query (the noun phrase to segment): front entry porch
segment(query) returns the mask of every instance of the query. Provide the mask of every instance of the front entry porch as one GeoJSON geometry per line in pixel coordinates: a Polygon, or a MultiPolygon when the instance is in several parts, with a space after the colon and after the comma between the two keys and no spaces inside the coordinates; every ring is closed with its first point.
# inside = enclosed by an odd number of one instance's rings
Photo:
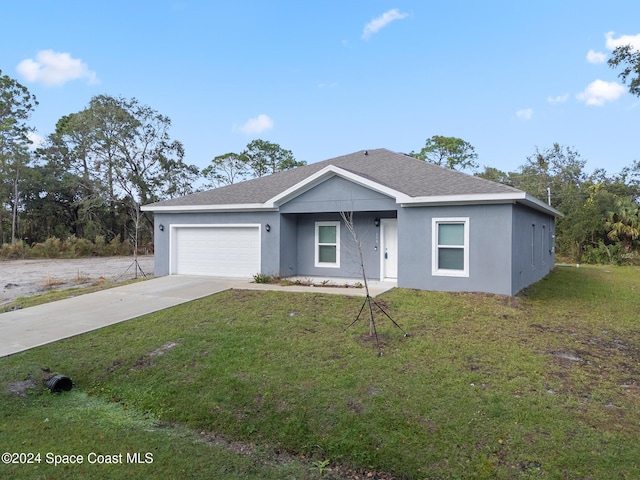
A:
{"type": "Polygon", "coordinates": [[[368,280],[396,282],[398,275],[398,225],[395,211],[373,211],[371,212],[353,212],[353,221],[356,237],[349,230],[339,212],[282,214],[280,218],[280,268],[279,275],[283,278],[291,278],[302,279],[313,278],[336,284],[344,283],[348,278],[363,283],[362,278],[361,257],[364,264],[364,269],[368,280]]]}

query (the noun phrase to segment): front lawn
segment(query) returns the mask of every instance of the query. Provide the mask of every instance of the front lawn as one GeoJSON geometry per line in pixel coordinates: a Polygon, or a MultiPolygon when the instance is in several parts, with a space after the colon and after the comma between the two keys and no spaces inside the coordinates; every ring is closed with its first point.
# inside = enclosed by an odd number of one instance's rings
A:
{"type": "Polygon", "coordinates": [[[0,360],[0,444],[4,452],[41,453],[41,463],[0,465],[1,478],[357,478],[487,478],[510,479],[561,478],[640,478],[640,270],[630,267],[559,268],[520,297],[426,292],[396,289],[376,299],[411,336],[407,338],[381,315],[376,320],[384,355],[379,357],[365,318],[344,332],[359,311],[363,298],[279,292],[229,291],[0,360]],[[53,395],[40,386],[44,367],[72,377],[74,390],[53,395]],[[45,454],[83,455],[83,463],[52,466],[45,454]],[[20,396],[7,390],[30,379],[35,386],[20,396]],[[152,459],[152,463],[125,463],[137,459],[152,459]],[[103,460],[117,461],[122,453],[123,464],[106,464],[103,460]]]}

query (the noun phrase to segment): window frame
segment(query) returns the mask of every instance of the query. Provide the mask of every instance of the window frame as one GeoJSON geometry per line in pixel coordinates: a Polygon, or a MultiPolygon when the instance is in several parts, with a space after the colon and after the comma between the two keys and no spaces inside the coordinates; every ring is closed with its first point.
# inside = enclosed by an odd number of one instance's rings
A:
{"type": "Polygon", "coordinates": [[[432,220],[432,276],[469,277],[469,239],[470,221],[469,217],[434,217],[432,220]],[[462,224],[464,227],[464,244],[461,246],[439,245],[438,240],[439,224],[462,224]],[[438,261],[440,248],[459,248],[463,250],[463,257],[464,267],[460,270],[439,268],[438,261]]]}
{"type": "Polygon", "coordinates": [[[314,247],[314,266],[321,268],[340,268],[340,221],[317,221],[315,224],[314,247]],[[336,243],[320,243],[319,238],[319,232],[321,226],[334,226],[336,229],[336,243]],[[335,246],[336,250],[336,262],[328,263],[330,262],[320,262],[319,254],[320,246],[335,246]]]}

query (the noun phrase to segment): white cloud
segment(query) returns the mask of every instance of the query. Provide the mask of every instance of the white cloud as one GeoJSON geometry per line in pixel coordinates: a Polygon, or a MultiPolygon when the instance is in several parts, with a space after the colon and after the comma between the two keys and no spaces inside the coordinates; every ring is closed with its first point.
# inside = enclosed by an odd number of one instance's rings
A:
{"type": "Polygon", "coordinates": [[[337,86],[337,82],[322,82],[317,85],[319,89],[320,88],[332,88],[337,86]]]}
{"type": "Polygon", "coordinates": [[[635,35],[622,35],[618,38],[613,38],[615,32],[611,31],[605,34],[606,42],[606,48],[613,51],[616,47],[631,44],[635,50],[640,50],[640,33],[635,35]]]}
{"type": "Polygon", "coordinates": [[[568,100],[569,96],[568,92],[567,94],[561,95],[554,97],[548,97],[547,100],[549,103],[554,104],[564,103],[568,100]]]}
{"type": "Polygon", "coordinates": [[[606,55],[605,53],[597,52],[593,50],[589,50],[586,57],[588,62],[591,63],[595,64],[604,63],[606,59],[606,55]]]}
{"type": "Polygon", "coordinates": [[[17,71],[29,82],[40,82],[48,86],[61,86],[72,80],[83,78],[87,79],[90,84],[98,83],[96,73],[88,68],[87,64],[81,60],[72,58],[69,53],[61,53],[50,50],[43,50],[37,53],[35,60],[29,58],[24,60],[18,64],[17,71]]]}
{"type": "Polygon", "coordinates": [[[409,14],[400,12],[398,9],[393,9],[386,12],[380,16],[374,19],[365,26],[361,39],[368,40],[371,36],[371,35],[376,33],[393,21],[402,19],[406,18],[409,14]]]}
{"type": "Polygon", "coordinates": [[[261,114],[256,117],[249,119],[244,125],[239,128],[239,130],[246,134],[260,133],[266,130],[269,130],[273,128],[274,124],[273,120],[268,116],[264,114],[261,114]]]}
{"type": "Polygon", "coordinates": [[[602,106],[606,102],[618,99],[626,90],[624,86],[615,82],[609,82],[598,79],[587,86],[585,90],[576,96],[577,99],[583,101],[588,105],[602,106]]]}
{"type": "Polygon", "coordinates": [[[30,150],[34,150],[40,147],[45,143],[46,139],[40,135],[34,132],[27,132],[27,137],[32,143],[29,148],[30,150]]]}
{"type": "Polygon", "coordinates": [[[522,120],[526,121],[531,119],[533,115],[533,109],[529,108],[525,109],[523,109],[516,112],[517,117],[522,120]]]}

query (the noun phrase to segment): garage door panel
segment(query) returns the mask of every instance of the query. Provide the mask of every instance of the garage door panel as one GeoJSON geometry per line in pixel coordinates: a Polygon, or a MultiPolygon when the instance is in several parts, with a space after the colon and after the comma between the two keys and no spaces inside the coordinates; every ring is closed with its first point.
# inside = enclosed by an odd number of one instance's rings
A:
{"type": "Polygon", "coordinates": [[[260,245],[259,226],[218,226],[214,227],[175,227],[175,246],[174,251],[175,259],[173,273],[199,275],[243,277],[249,278],[260,271],[260,245]]]}

